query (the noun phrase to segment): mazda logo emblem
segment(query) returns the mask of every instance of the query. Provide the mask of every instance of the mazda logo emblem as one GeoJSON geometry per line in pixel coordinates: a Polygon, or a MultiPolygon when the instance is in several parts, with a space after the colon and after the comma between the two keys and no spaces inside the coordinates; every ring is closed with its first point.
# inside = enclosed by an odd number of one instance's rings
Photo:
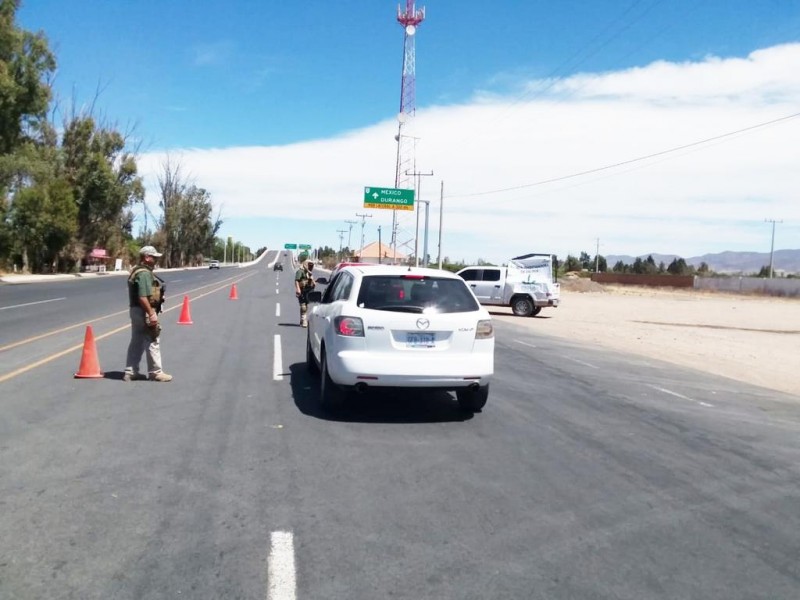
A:
{"type": "Polygon", "coordinates": [[[430,323],[428,319],[421,318],[416,321],[417,328],[423,330],[428,328],[430,324],[430,323]]]}

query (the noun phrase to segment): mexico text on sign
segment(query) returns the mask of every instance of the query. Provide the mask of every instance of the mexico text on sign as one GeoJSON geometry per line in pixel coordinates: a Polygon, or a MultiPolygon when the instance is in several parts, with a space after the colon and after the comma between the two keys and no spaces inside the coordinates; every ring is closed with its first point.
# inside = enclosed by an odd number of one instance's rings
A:
{"type": "Polygon", "coordinates": [[[364,187],[364,208],[370,208],[414,211],[414,190],[392,188],[370,187],[364,187]]]}

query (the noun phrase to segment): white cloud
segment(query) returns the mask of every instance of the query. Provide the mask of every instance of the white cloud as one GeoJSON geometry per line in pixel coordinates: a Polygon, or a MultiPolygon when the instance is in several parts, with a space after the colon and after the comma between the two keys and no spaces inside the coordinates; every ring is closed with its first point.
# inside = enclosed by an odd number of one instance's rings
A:
{"type": "MultiPolygon", "coordinates": [[[[417,169],[436,172],[423,180],[423,198],[431,199],[431,229],[438,228],[439,181],[445,184],[444,254],[454,259],[473,260],[480,257],[496,261],[524,252],[593,253],[597,237],[603,254],[677,253],[686,256],[726,250],[768,251],[770,230],[764,218],[783,219],[775,247],[800,248],[800,171],[797,167],[797,141],[800,137],[800,117],[698,146],[576,178],[540,185],[532,184],[630,160],[777,119],[800,111],[800,43],[759,50],[744,58],[722,59],[711,57],[696,63],[654,63],[645,67],[616,72],[579,75],[556,83],[541,97],[530,93],[527,100],[482,97],[472,103],[418,109],[413,134],[418,136],[417,169]],[[510,191],[484,192],[518,187],[510,191]]],[[[389,120],[334,138],[274,147],[252,147],[181,151],[184,167],[224,205],[226,217],[296,219],[301,207],[303,218],[320,221],[315,244],[337,246],[336,224],[362,210],[362,186],[394,184],[396,124],[389,120]]],[[[142,157],[142,171],[154,173],[161,159],[157,153],[142,157]]],[[[369,226],[383,224],[385,238],[392,213],[380,210],[369,226]]],[[[413,219],[405,214],[401,224],[406,238],[413,229],[413,219]]],[[[254,245],[282,243],[283,239],[254,241],[254,245]]],[[[528,90],[544,89],[542,82],[529,82],[528,90]]],[[[435,242],[429,242],[429,250],[435,257],[435,242]]]]}

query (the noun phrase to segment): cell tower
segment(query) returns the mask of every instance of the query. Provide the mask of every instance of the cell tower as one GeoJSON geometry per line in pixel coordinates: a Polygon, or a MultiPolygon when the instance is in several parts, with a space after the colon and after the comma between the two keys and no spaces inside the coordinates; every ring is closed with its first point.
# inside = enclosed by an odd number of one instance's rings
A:
{"type": "MultiPolygon", "coordinates": [[[[417,28],[425,18],[425,8],[417,9],[414,0],[405,0],[405,10],[398,4],[397,21],[404,29],[404,45],[400,101],[400,110],[398,116],[397,150],[395,188],[414,189],[413,176],[406,173],[414,173],[415,161],[415,139],[412,133],[412,123],[415,111],[415,36],[417,28]]],[[[396,252],[398,223],[397,210],[393,214],[392,239],[392,247],[396,252]]]]}

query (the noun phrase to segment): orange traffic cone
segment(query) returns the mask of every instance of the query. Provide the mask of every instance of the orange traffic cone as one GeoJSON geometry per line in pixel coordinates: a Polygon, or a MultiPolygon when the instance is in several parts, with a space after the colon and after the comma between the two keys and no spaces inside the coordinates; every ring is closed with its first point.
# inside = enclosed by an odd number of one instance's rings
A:
{"type": "Polygon", "coordinates": [[[231,288],[229,298],[231,300],[238,300],[238,293],[236,283],[234,283],[231,288]]]}
{"type": "Polygon", "coordinates": [[[78,372],[74,374],[74,378],[102,378],[103,374],[100,369],[99,363],[93,331],[91,326],[87,326],[85,336],[81,360],[78,372]]]}
{"type": "Polygon", "coordinates": [[[177,324],[193,324],[190,313],[189,297],[184,295],[182,310],[177,324]]]}

